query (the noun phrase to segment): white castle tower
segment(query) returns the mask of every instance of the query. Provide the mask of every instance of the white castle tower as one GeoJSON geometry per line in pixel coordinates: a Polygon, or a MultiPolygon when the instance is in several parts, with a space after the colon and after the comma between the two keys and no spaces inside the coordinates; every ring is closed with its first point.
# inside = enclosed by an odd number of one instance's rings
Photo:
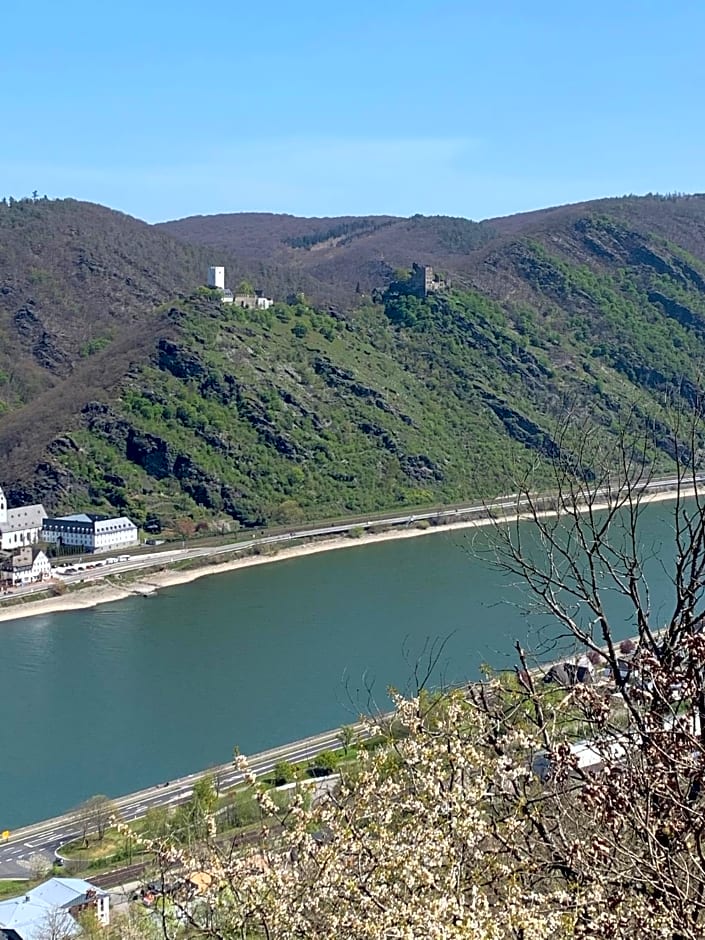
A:
{"type": "Polygon", "coordinates": [[[7,501],[4,492],[0,486],[0,526],[7,525],[7,501]]]}
{"type": "Polygon", "coordinates": [[[207,286],[214,289],[225,290],[225,268],[222,266],[209,266],[208,273],[207,286]]]}

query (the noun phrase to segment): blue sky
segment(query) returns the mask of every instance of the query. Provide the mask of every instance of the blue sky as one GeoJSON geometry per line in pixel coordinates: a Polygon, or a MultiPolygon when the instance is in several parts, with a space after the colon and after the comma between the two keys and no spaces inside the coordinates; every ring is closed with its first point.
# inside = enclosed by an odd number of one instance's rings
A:
{"type": "Polygon", "coordinates": [[[427,2],[420,0],[357,0],[353,3],[219,0],[199,4],[190,0],[92,0],[4,0],[0,74],[3,140],[0,149],[0,195],[70,196],[99,202],[151,221],[214,212],[271,211],[308,215],[449,213],[476,219],[626,192],[704,191],[705,143],[701,97],[705,82],[705,4],[700,0],[593,0],[589,3],[518,0],[427,2]]]}

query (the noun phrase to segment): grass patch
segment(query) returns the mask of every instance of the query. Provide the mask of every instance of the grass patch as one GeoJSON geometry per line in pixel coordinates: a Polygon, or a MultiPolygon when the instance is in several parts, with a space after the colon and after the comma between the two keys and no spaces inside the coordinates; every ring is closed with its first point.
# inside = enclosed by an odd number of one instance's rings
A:
{"type": "Polygon", "coordinates": [[[102,840],[89,839],[86,846],[82,840],[77,840],[59,848],[59,853],[65,858],[73,862],[80,862],[88,865],[97,861],[124,861],[130,859],[135,860],[134,856],[138,854],[135,850],[134,839],[130,839],[115,829],[109,829],[102,840]]]}
{"type": "Polygon", "coordinates": [[[7,899],[26,892],[30,884],[29,880],[0,880],[0,899],[7,899]]]}
{"type": "MultiPolygon", "coordinates": [[[[64,846],[60,847],[60,853],[63,857],[73,859],[80,858],[83,860],[91,860],[107,854],[113,854],[116,850],[118,842],[118,836],[116,831],[109,830],[102,840],[95,840],[89,839],[87,845],[81,840],[77,840],[64,846]]],[[[124,843],[124,838],[120,836],[120,841],[124,843]]]]}

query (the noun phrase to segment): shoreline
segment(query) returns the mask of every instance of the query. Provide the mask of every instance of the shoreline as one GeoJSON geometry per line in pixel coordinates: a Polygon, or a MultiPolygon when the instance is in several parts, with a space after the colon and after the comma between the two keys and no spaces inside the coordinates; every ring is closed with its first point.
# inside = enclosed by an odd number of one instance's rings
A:
{"type": "MultiPolygon", "coordinates": [[[[223,562],[210,563],[206,555],[204,565],[184,571],[169,569],[148,573],[142,581],[138,576],[128,588],[99,582],[66,595],[41,599],[0,609],[0,623],[37,616],[88,609],[136,596],[152,596],[162,589],[187,584],[199,579],[264,564],[269,564],[330,551],[362,547],[377,543],[490,526],[497,520],[485,518],[455,522],[426,528],[409,527],[402,529],[392,529],[377,533],[363,533],[357,538],[338,536],[280,549],[263,555],[249,555],[223,562]]],[[[673,491],[645,494],[640,501],[645,504],[675,500],[678,494],[673,491]]],[[[695,495],[691,487],[680,492],[683,499],[695,495]]],[[[607,508],[606,504],[600,504],[596,509],[607,508]]],[[[550,512],[541,512],[541,516],[549,516],[550,512]]]]}

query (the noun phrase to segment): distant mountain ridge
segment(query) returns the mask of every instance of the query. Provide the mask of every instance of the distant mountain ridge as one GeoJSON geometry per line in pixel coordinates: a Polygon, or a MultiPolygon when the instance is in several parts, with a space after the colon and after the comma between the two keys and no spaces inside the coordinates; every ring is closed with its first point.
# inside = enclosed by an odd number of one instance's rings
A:
{"type": "Polygon", "coordinates": [[[687,410],[700,406],[705,355],[705,195],[610,199],[479,222],[456,218],[371,216],[310,219],[251,213],[186,219],[152,226],[100,206],[69,200],[26,200],[0,205],[0,452],[4,456],[1,483],[15,501],[42,499],[50,509],[117,509],[167,526],[180,516],[246,526],[496,495],[513,487],[507,467],[540,466],[557,448],[551,417],[571,406],[596,433],[609,439],[627,411],[654,431],[653,466],[668,469],[672,460],[664,402],[672,396],[687,410]],[[230,287],[244,279],[278,301],[269,312],[228,308],[202,286],[208,264],[225,264],[230,287]],[[450,287],[425,297],[404,274],[414,262],[435,267],[450,287]]]}
{"type": "Polygon", "coordinates": [[[217,247],[236,251],[240,256],[253,258],[259,261],[269,260],[291,248],[306,247],[305,239],[312,238],[317,244],[335,236],[335,231],[345,235],[345,227],[349,226],[350,233],[367,233],[400,221],[398,217],[386,216],[297,217],[287,214],[263,213],[236,213],[205,216],[195,216],[157,224],[156,227],[188,243],[217,247]]]}
{"type": "Polygon", "coordinates": [[[396,268],[407,267],[414,260],[433,265],[456,275],[472,275],[482,262],[482,249],[493,249],[509,239],[557,232],[584,216],[605,213],[629,225],[669,239],[701,257],[705,252],[705,194],[681,196],[618,197],[542,209],[478,222],[463,218],[418,215],[408,218],[385,216],[307,218],[267,213],[239,213],[192,217],[161,223],[155,227],[189,244],[223,251],[260,263],[259,271],[270,261],[311,276],[317,283],[313,290],[318,300],[344,296],[349,303],[352,292],[358,285],[366,293],[379,286],[380,279],[391,279],[396,268]],[[347,226],[351,229],[339,238],[327,235],[347,226]]]}
{"type": "Polygon", "coordinates": [[[495,235],[490,225],[459,218],[414,216],[410,218],[383,216],[315,218],[301,218],[285,215],[243,213],[205,217],[195,217],[159,224],[158,228],[190,244],[227,251],[241,258],[267,263],[274,262],[305,274],[315,281],[312,297],[320,302],[333,300],[351,303],[355,289],[368,293],[392,277],[396,267],[409,267],[410,260],[422,260],[428,264],[454,268],[469,254],[490,241],[495,235]]]}

